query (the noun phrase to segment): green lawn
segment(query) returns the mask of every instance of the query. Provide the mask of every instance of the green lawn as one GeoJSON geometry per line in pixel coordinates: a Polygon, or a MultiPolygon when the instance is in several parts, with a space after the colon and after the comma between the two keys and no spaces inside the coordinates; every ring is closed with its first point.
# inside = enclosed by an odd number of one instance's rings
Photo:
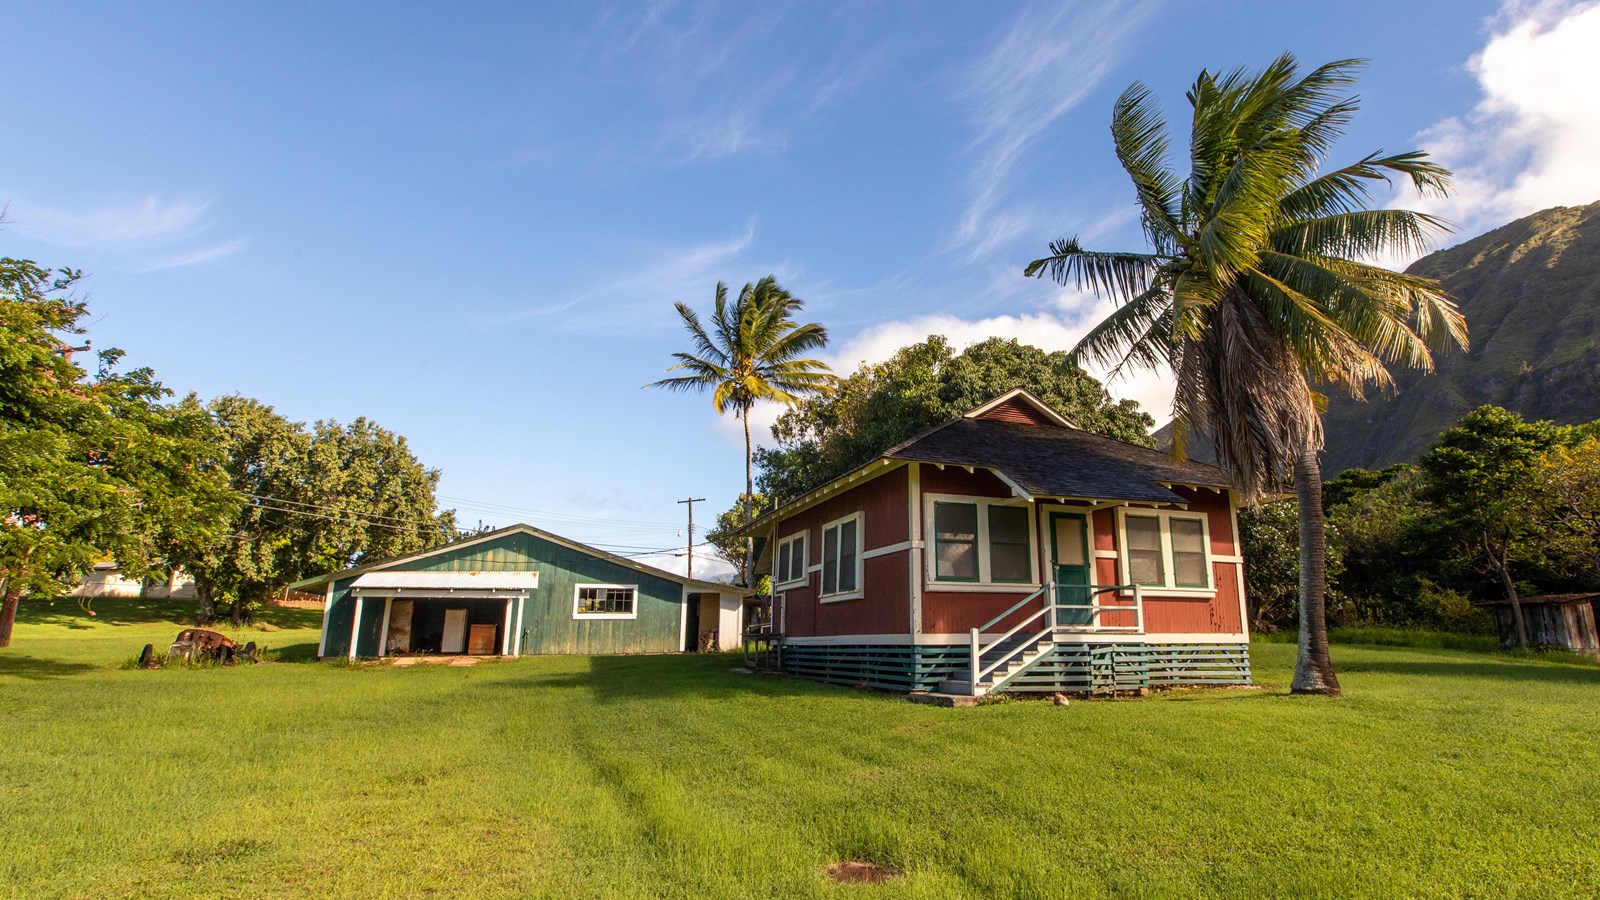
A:
{"type": "Polygon", "coordinates": [[[1600,896],[1600,667],[1457,651],[1339,645],[1334,652],[1348,696],[1338,701],[1285,697],[1294,646],[1267,642],[1253,647],[1262,691],[1176,692],[1142,700],[1002,703],[973,709],[932,709],[886,695],[729,672],[732,657],[545,658],[463,667],[349,667],[291,661],[315,652],[315,613],[276,612],[277,632],[244,635],[277,648],[284,662],[227,669],[134,671],[117,668],[147,641],[163,645],[178,630],[165,607],[99,602],[92,624],[71,604],[25,606],[12,648],[0,652],[0,717],[7,748],[0,760],[0,894],[15,896],[381,896],[454,895],[780,897],[821,894],[901,896],[1600,896]],[[818,873],[843,858],[894,866],[901,874],[882,886],[831,886],[818,873]]]}

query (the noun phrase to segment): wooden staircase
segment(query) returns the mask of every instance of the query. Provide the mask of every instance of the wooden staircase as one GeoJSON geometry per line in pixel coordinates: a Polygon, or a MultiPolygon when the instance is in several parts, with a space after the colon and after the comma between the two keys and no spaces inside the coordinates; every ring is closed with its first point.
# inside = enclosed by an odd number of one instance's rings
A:
{"type": "Polygon", "coordinates": [[[1055,643],[1047,638],[1048,632],[1042,635],[1035,635],[1029,645],[1014,655],[1009,655],[1017,647],[1004,648],[1004,653],[1009,656],[1008,661],[979,679],[977,690],[973,690],[969,666],[968,678],[963,680],[947,680],[940,683],[938,690],[943,693],[972,696],[984,696],[998,691],[1015,678],[1032,668],[1041,661],[1049,657],[1056,647],[1055,643]]]}

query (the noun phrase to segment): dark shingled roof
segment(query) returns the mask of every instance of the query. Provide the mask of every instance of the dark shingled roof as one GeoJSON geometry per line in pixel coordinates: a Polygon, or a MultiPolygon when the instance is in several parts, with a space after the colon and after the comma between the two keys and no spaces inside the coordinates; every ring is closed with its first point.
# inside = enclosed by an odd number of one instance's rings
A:
{"type": "Polygon", "coordinates": [[[1074,428],[1017,424],[981,418],[961,418],[885,452],[886,458],[993,468],[1036,497],[1054,497],[1159,502],[1185,502],[1183,498],[1162,486],[1161,482],[1227,487],[1227,482],[1219,468],[1191,461],[1181,464],[1165,453],[1074,428]]]}

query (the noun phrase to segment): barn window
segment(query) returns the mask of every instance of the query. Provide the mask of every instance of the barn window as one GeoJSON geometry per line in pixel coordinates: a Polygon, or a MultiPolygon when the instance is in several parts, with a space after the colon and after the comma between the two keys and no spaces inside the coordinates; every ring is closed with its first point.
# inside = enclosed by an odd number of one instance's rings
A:
{"type": "Polygon", "coordinates": [[[827,599],[848,599],[861,596],[861,567],[862,515],[858,514],[828,523],[822,530],[822,598],[827,599]]]}
{"type": "Polygon", "coordinates": [[[803,582],[806,578],[807,557],[806,552],[806,533],[802,532],[783,539],[778,543],[775,570],[775,584],[786,586],[803,582]]]}
{"type": "Polygon", "coordinates": [[[613,619],[627,619],[636,618],[637,585],[580,584],[575,587],[574,618],[613,619]]]}

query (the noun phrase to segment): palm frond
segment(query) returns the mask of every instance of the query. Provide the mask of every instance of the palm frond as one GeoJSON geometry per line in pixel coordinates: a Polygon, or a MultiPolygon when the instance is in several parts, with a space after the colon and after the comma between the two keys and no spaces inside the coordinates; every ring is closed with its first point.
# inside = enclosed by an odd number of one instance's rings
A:
{"type": "Polygon", "coordinates": [[[1155,254],[1085,251],[1075,238],[1054,241],[1049,245],[1050,255],[1030,262],[1024,269],[1025,277],[1037,277],[1046,274],[1056,283],[1090,290],[1110,296],[1123,303],[1145,292],[1156,278],[1159,268],[1166,258],[1155,254]]]}
{"type": "Polygon", "coordinates": [[[1167,159],[1169,152],[1165,119],[1154,107],[1154,98],[1148,88],[1137,82],[1120,95],[1113,109],[1111,132],[1118,159],[1133,181],[1140,206],[1142,227],[1154,247],[1172,252],[1185,237],[1181,227],[1181,180],[1170,170],[1167,159]]]}

